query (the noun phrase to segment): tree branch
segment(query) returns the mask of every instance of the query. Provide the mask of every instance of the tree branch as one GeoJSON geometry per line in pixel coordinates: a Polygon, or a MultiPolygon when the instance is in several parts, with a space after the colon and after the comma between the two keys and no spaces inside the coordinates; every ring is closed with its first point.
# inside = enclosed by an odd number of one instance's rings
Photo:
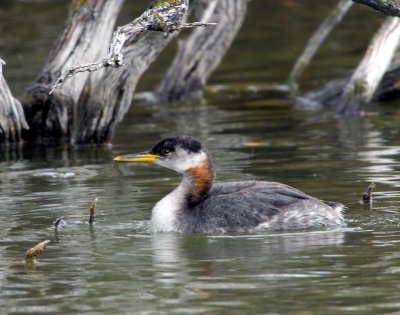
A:
{"type": "Polygon", "coordinates": [[[116,127],[130,107],[132,103],[132,98],[137,84],[142,75],[153,62],[170,41],[174,39],[179,33],[175,32],[166,38],[159,32],[146,32],[140,40],[133,43],[129,41],[125,44],[122,50],[124,57],[124,62],[125,66],[115,71],[110,71],[96,72],[101,75],[90,77],[85,86],[84,91],[78,104],[76,116],[76,135],[74,135],[75,142],[79,144],[96,143],[108,143],[111,139],[116,127]]]}
{"type": "Polygon", "coordinates": [[[367,5],[374,9],[379,11],[389,16],[395,16],[400,17],[400,0],[353,0],[354,2],[367,5]]]}
{"type": "Polygon", "coordinates": [[[69,78],[80,72],[90,72],[98,70],[105,67],[112,67],[117,68],[123,65],[123,55],[121,51],[124,45],[127,40],[134,41],[138,39],[142,34],[148,31],[158,31],[167,34],[184,28],[203,27],[211,25],[216,25],[216,23],[203,23],[199,22],[191,23],[183,23],[182,19],[188,10],[188,0],[165,0],[163,1],[157,1],[146,11],[138,18],[132,22],[119,28],[114,32],[107,57],[92,63],[84,64],[70,69],[59,77],[49,94],[53,93],[55,89],[69,78]]]}

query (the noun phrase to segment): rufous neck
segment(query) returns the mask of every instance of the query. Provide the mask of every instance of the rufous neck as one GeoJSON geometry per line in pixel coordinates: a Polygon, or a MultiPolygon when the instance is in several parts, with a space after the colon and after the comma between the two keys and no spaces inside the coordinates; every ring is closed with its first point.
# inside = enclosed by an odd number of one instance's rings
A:
{"type": "Polygon", "coordinates": [[[207,195],[212,186],[213,181],[215,176],[213,166],[211,160],[207,158],[196,166],[190,168],[185,171],[183,181],[186,187],[187,194],[186,198],[189,206],[193,206],[197,204],[203,200],[207,195]]]}

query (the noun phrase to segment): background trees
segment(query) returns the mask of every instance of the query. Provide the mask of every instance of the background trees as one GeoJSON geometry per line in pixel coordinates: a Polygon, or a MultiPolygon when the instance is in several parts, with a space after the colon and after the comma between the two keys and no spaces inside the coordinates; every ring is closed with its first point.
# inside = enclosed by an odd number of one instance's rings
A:
{"type": "MultiPolygon", "coordinates": [[[[156,60],[160,53],[181,30],[172,33],[164,32],[146,32],[142,37],[128,40],[121,51],[124,57],[124,66],[117,69],[103,69],[91,74],[87,72],[78,75],[59,86],[52,95],[48,94],[60,74],[82,63],[95,61],[106,56],[117,18],[124,4],[123,0],[101,0],[91,2],[71,1],[70,12],[66,27],[55,43],[44,65],[35,79],[27,88],[23,97],[18,100],[13,97],[5,79],[0,73],[0,99],[2,111],[0,111],[0,141],[4,143],[20,143],[23,138],[27,142],[50,144],[66,143],[71,144],[104,144],[110,142],[117,126],[131,105],[133,93],[143,73],[156,60]]],[[[167,102],[181,99],[200,92],[228,49],[244,20],[248,4],[248,0],[192,0],[190,4],[190,20],[218,22],[217,26],[194,29],[184,41],[180,41],[176,56],[165,76],[155,87],[151,97],[153,101],[167,102]]],[[[301,99],[306,102],[316,102],[325,106],[335,106],[338,113],[342,115],[356,115],[363,111],[363,107],[373,98],[397,97],[397,80],[396,55],[393,63],[389,62],[396,49],[399,36],[398,18],[392,18],[385,23],[371,42],[366,55],[353,75],[330,83],[306,94],[301,99]],[[373,72],[369,66],[377,62],[377,57],[368,60],[368,56],[377,56],[378,49],[381,53],[380,65],[378,73],[373,72]]],[[[182,1],[157,1],[156,5],[181,5],[186,3],[182,1]]],[[[344,5],[350,8],[351,1],[341,0],[337,6],[344,5]]],[[[395,12],[392,6],[384,12],[395,12]]],[[[370,4],[374,1],[364,1],[370,4]]]]}

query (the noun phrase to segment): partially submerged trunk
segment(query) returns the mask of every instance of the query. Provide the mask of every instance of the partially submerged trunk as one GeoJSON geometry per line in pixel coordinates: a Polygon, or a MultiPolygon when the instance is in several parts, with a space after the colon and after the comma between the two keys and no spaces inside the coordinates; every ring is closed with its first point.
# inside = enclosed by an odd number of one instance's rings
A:
{"type": "Polygon", "coordinates": [[[79,104],[78,108],[77,133],[75,137],[77,143],[81,144],[94,143],[106,143],[110,141],[118,124],[131,106],[134,91],[139,80],[142,75],[163,49],[177,33],[169,34],[167,39],[162,33],[147,33],[147,34],[137,42],[128,44],[123,50],[125,66],[119,69],[105,72],[103,76],[94,78],[88,81],[87,88],[83,97],[79,104]]]}
{"type": "Polygon", "coordinates": [[[29,128],[26,122],[23,110],[21,105],[19,101],[14,98],[3,76],[2,69],[3,65],[6,63],[0,58],[0,143],[10,144],[13,143],[17,143],[21,141],[21,132],[22,128],[29,128]]]}
{"type": "Polygon", "coordinates": [[[353,115],[360,111],[364,105],[370,102],[384,74],[388,69],[392,60],[394,53],[398,46],[400,38],[400,19],[396,17],[387,19],[373,38],[362,60],[353,74],[350,80],[346,85],[342,95],[341,95],[337,112],[343,115],[353,115]]]}
{"type": "MultiPolygon", "coordinates": [[[[335,80],[326,84],[325,86],[309,92],[298,99],[309,106],[327,107],[332,106],[336,106],[336,112],[340,115],[349,116],[357,114],[363,111],[364,106],[381,93],[380,88],[380,83],[385,74],[389,70],[392,60],[392,58],[399,44],[400,36],[400,19],[396,18],[387,18],[379,30],[374,36],[364,56],[358,66],[350,77],[335,80]]],[[[386,95],[389,95],[389,91],[391,86],[388,74],[384,80],[386,88],[386,95]]]]}
{"type": "Polygon", "coordinates": [[[387,100],[400,99],[400,56],[396,56],[394,61],[390,70],[386,72],[378,87],[376,92],[373,99],[383,101],[387,100]]]}
{"type": "Polygon", "coordinates": [[[196,19],[206,22],[217,22],[217,26],[204,29],[195,29],[191,35],[187,40],[179,42],[178,51],[172,64],[165,76],[155,90],[155,100],[162,102],[166,102],[178,100],[194,93],[202,91],[211,74],[218,65],[233,41],[245,18],[248,0],[196,0],[194,10],[196,19]]]}
{"type": "MultiPolygon", "coordinates": [[[[53,48],[46,63],[36,79],[28,88],[22,102],[25,116],[20,103],[12,95],[2,75],[0,64],[0,142],[19,142],[22,136],[27,141],[45,143],[106,143],[110,141],[117,125],[131,105],[133,92],[142,74],[181,28],[206,26],[206,23],[185,23],[183,19],[188,9],[188,0],[173,0],[155,1],[152,6],[130,24],[117,28],[108,51],[114,23],[125,0],[109,0],[83,1],[73,0],[68,24],[53,48]],[[89,76],[89,72],[105,67],[122,67],[118,69],[104,69],[89,76]],[[79,72],[85,72],[66,82],[65,80],[79,72]],[[48,95],[58,77],[57,84],[52,95],[48,95]],[[83,62],[92,62],[99,61],[79,66],[83,62]],[[106,55],[106,59],[98,59],[106,55]]],[[[197,28],[185,41],[180,42],[177,54],[165,77],[157,87],[154,92],[157,101],[174,101],[188,96],[201,90],[231,44],[245,17],[248,0],[192,0],[195,16],[205,22],[210,21],[219,23],[215,27],[197,28]]],[[[400,24],[398,19],[392,19],[385,24],[372,41],[369,49],[360,65],[351,77],[335,81],[324,88],[305,95],[308,102],[339,104],[337,111],[345,115],[357,113],[373,96],[385,98],[400,95],[398,75],[400,67],[387,73],[377,91],[378,84],[389,64],[400,37],[400,24]]],[[[351,4],[345,0],[340,0],[336,11],[329,19],[334,22],[342,17],[351,4]]],[[[306,63],[310,60],[318,45],[329,32],[329,28],[323,27],[322,34],[306,53],[306,63]]],[[[391,14],[398,14],[391,9],[399,9],[399,0],[389,0],[381,3],[389,5],[391,14]]],[[[293,77],[295,82],[306,64],[302,58],[293,77]]],[[[353,0],[365,3],[379,3],[381,0],[353,0]]]]}
{"type": "Polygon", "coordinates": [[[45,65],[37,78],[28,88],[23,101],[26,117],[31,129],[23,133],[24,139],[31,142],[56,144],[61,143],[98,144],[109,143],[117,125],[131,105],[133,93],[140,77],[161,51],[181,29],[213,25],[216,23],[185,23],[185,17],[188,10],[188,0],[175,0],[153,1],[149,9],[132,22],[117,29],[111,38],[113,27],[124,0],[103,0],[82,2],[73,0],[71,15],[65,30],[53,48],[45,65]],[[88,72],[102,70],[90,75],[88,72]],[[91,62],[82,65],[82,61],[91,62]],[[120,69],[103,69],[109,67],[120,69]],[[98,59],[102,56],[107,58],[98,59]]]}
{"type": "MultiPolygon", "coordinates": [[[[327,83],[321,87],[317,88],[306,93],[297,99],[303,106],[316,109],[331,108],[337,108],[337,106],[345,88],[351,77],[351,74],[349,76],[337,79],[327,83]]],[[[396,56],[389,70],[384,75],[376,89],[371,100],[386,101],[400,98],[400,56],[396,56]]]]}
{"type": "Polygon", "coordinates": [[[57,78],[61,73],[76,65],[81,64],[83,59],[88,61],[95,60],[106,53],[115,22],[124,0],[116,0],[78,1],[74,0],[71,6],[71,14],[65,30],[54,46],[43,68],[33,83],[28,87],[22,102],[30,130],[23,133],[25,140],[43,143],[51,143],[70,142],[77,112],[76,107],[89,73],[83,73],[61,86],[51,96],[49,93],[57,78]]]}

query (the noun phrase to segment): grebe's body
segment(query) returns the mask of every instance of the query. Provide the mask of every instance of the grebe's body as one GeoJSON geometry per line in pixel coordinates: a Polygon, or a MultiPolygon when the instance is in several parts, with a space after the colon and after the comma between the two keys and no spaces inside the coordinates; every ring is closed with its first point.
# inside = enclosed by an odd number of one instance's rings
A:
{"type": "Polygon", "coordinates": [[[174,170],[183,174],[183,179],[179,186],[155,205],[152,211],[151,227],[153,231],[160,232],[175,231],[185,233],[213,233],[236,232],[251,232],[259,230],[279,230],[336,227],[344,224],[342,213],[343,206],[338,203],[328,203],[310,196],[292,187],[276,182],[248,181],[213,184],[215,174],[209,153],[201,143],[192,137],[181,136],[166,139],[157,144],[149,151],[139,154],[118,156],[114,160],[137,162],[152,162],[174,170]]]}

